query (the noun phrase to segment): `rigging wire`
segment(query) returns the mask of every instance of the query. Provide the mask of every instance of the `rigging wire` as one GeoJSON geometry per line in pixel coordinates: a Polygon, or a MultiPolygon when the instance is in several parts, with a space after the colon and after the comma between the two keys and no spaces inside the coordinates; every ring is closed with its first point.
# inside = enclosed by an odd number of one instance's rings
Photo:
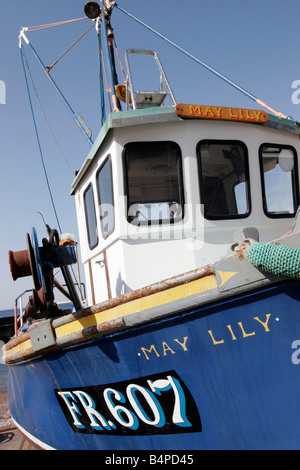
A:
{"type": "Polygon", "coordinates": [[[21,39],[23,38],[28,45],[31,49],[35,57],[53,86],[56,91],[57,92],[73,118],[85,137],[88,141],[91,146],[93,145],[93,141],[86,131],[84,126],[82,125],[82,121],[77,117],[74,111],[63,94],[58,86],[43,63],[37,52],[25,35],[23,31],[27,28],[22,28],[20,35],[20,49],[22,46],[21,39]]]}
{"type": "Polygon", "coordinates": [[[261,100],[256,97],[251,93],[234,82],[201,60],[194,56],[184,49],[169,39],[147,24],[139,19],[116,3],[113,5],[118,9],[155,34],[168,43],[208,70],[213,73],[233,87],[247,96],[254,101],[259,105],[267,109],[277,116],[284,118],[289,118],[281,113],[274,110],[261,100]]]}
{"type": "Polygon", "coordinates": [[[100,22],[100,18],[98,18],[97,21],[96,26],[97,38],[98,46],[99,68],[99,74],[100,94],[101,116],[101,126],[103,126],[106,117],[105,108],[104,86],[103,85],[103,72],[102,67],[103,63],[102,48],[101,39],[100,22]]]}
{"type": "Polygon", "coordinates": [[[42,164],[47,185],[51,201],[55,216],[60,232],[61,234],[62,232],[59,220],[54,201],[50,185],[46,168],[45,164],[38,131],[34,112],[31,96],[28,80],[25,67],[24,57],[26,57],[22,47],[21,46],[20,50],[25,80],[28,96],[34,127],[38,145],[39,150],[42,164]]]}
{"type": "MultiPolygon", "coordinates": [[[[80,116],[78,119],[71,107],[55,82],[48,72],[57,64],[57,62],[63,57],[82,39],[93,26],[89,27],[88,29],[52,66],[46,68],[39,56],[25,35],[24,31],[35,31],[41,29],[47,28],[85,19],[86,17],[79,19],[43,25],[36,27],[23,28],[20,33],[19,40],[19,45],[26,85],[31,112],[41,160],[44,173],[55,217],[60,233],[62,233],[62,229],[60,224],[51,189],[46,167],[43,154],[32,101],[25,65],[26,64],[35,94],[41,109],[43,116],[55,142],[62,156],[72,173],[74,173],[64,156],[60,147],[54,135],[47,119],[37,92],[29,66],[26,55],[23,49],[22,43],[22,39],[24,39],[26,44],[28,44],[32,50],[36,58],[46,73],[50,81],[62,99],[91,145],[93,145],[93,142],[81,123],[80,122],[80,116]]],[[[71,270],[77,284],[82,299],[81,285],[78,283],[72,265],[71,270]]],[[[78,271],[79,276],[80,278],[80,273],[78,271]]]]}
{"type": "Polygon", "coordinates": [[[88,19],[86,16],[84,17],[70,20],[66,20],[64,21],[51,23],[42,25],[28,27],[27,26],[26,31],[35,31],[48,28],[54,27],[71,23],[76,22],[83,20],[88,19]]]}
{"type": "Polygon", "coordinates": [[[75,42],[53,63],[53,64],[46,68],[47,72],[48,72],[64,57],[79,41],[92,29],[94,25],[92,24],[75,42]]]}
{"type": "Polygon", "coordinates": [[[101,47],[101,55],[103,66],[105,81],[106,84],[107,98],[109,104],[110,110],[111,113],[112,111],[112,105],[110,95],[110,91],[107,74],[104,57],[103,50],[101,47]]]}
{"type": "Polygon", "coordinates": [[[24,57],[29,76],[30,76],[32,87],[34,91],[39,105],[43,116],[47,126],[62,157],[73,176],[75,176],[75,172],[71,167],[63,153],[63,152],[54,134],[47,118],[41,102],[31,73],[26,55],[24,52],[24,57]]]}
{"type": "MultiPolygon", "coordinates": [[[[50,198],[58,228],[62,235],[62,229],[59,220],[51,189],[46,167],[45,163],[42,149],[36,121],[33,106],[29,85],[27,75],[26,73],[25,62],[28,68],[28,63],[26,55],[24,51],[23,52],[23,47],[20,47],[20,50],[24,75],[30,107],[36,136],[42,165],[50,198]]],[[[78,286],[81,297],[82,299],[81,287],[77,281],[76,276],[74,272],[73,266],[71,266],[71,270],[74,278],[78,286]]],[[[32,77],[29,68],[28,69],[29,74],[32,80],[32,77]]],[[[36,91],[33,81],[32,83],[36,93],[36,91]]]]}

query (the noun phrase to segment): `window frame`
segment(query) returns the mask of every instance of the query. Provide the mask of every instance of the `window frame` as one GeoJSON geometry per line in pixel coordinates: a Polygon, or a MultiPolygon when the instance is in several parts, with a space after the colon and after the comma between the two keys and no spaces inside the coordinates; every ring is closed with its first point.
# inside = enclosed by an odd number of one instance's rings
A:
{"type": "MultiPolygon", "coordinates": [[[[144,144],[145,146],[150,145],[171,145],[175,148],[177,157],[177,177],[178,187],[179,201],[177,201],[181,208],[181,216],[173,219],[150,219],[147,221],[139,220],[136,225],[143,226],[147,225],[149,226],[168,225],[166,224],[173,225],[184,220],[184,205],[185,201],[183,177],[183,167],[182,152],[179,144],[173,141],[165,140],[160,141],[137,141],[129,142],[124,145],[123,154],[122,153],[123,167],[124,189],[126,200],[126,219],[128,223],[134,225],[134,221],[130,219],[129,212],[130,206],[137,203],[130,204],[129,193],[128,171],[127,152],[129,147],[136,144],[139,145],[144,144]]],[[[148,201],[141,201],[140,203],[146,205],[148,201]]],[[[167,201],[156,201],[162,203],[167,201]]]]}
{"type": "Polygon", "coordinates": [[[272,219],[285,218],[291,218],[295,217],[300,202],[299,199],[299,184],[298,161],[298,157],[296,149],[290,145],[266,142],[260,145],[259,150],[259,156],[260,176],[261,180],[262,200],[262,204],[264,213],[267,217],[272,219]],[[281,214],[283,213],[273,214],[267,211],[267,202],[265,182],[263,164],[262,148],[266,146],[289,150],[293,152],[294,158],[294,177],[292,180],[293,185],[292,187],[293,193],[294,213],[281,214]]]}
{"type": "Polygon", "coordinates": [[[98,201],[99,213],[101,232],[102,236],[104,240],[106,239],[114,232],[115,228],[115,216],[114,195],[113,175],[112,166],[112,159],[110,154],[106,156],[106,157],[100,166],[96,173],[96,185],[98,201]],[[106,233],[104,231],[103,226],[103,222],[101,217],[101,213],[100,209],[101,205],[101,200],[99,183],[98,178],[100,173],[104,166],[107,162],[109,162],[110,168],[110,183],[112,200],[112,204],[114,209],[113,216],[113,220],[112,229],[106,233]]]}
{"type": "Polygon", "coordinates": [[[196,147],[196,150],[198,169],[199,189],[200,193],[200,202],[203,206],[203,215],[206,220],[230,220],[243,219],[248,218],[251,214],[252,210],[251,193],[251,186],[249,166],[249,154],[247,146],[244,142],[239,140],[233,139],[204,139],[199,141],[196,147]],[[205,210],[204,191],[204,187],[202,173],[201,150],[201,146],[207,144],[218,145],[237,145],[242,147],[244,151],[246,188],[246,194],[247,210],[244,214],[221,215],[208,215],[205,210]]]}
{"type": "Polygon", "coordinates": [[[93,182],[90,182],[84,191],[83,195],[84,207],[85,218],[86,226],[86,230],[88,241],[89,249],[92,250],[98,245],[99,241],[98,230],[97,219],[95,201],[94,193],[94,189],[92,183],[93,182]],[[87,210],[86,199],[86,194],[91,190],[92,192],[93,212],[94,216],[95,228],[96,239],[94,244],[91,244],[91,235],[90,237],[91,232],[89,222],[87,210]]]}

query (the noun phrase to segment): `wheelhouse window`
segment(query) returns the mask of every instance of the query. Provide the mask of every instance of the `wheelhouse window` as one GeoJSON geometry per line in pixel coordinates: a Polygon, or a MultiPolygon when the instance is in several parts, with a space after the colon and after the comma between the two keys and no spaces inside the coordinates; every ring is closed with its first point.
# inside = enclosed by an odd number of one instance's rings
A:
{"type": "Polygon", "coordinates": [[[97,184],[99,204],[100,218],[101,227],[103,238],[107,238],[114,230],[115,223],[113,191],[112,174],[111,158],[109,156],[104,163],[100,168],[97,174],[97,184]]]}
{"type": "Polygon", "coordinates": [[[84,193],[84,203],[86,220],[86,224],[88,239],[89,248],[92,249],[96,247],[98,243],[97,225],[95,207],[93,189],[92,185],[90,184],[84,193]]]}
{"type": "Polygon", "coordinates": [[[200,182],[201,202],[204,206],[204,216],[208,219],[219,219],[240,218],[247,217],[251,211],[250,202],[250,192],[248,162],[248,153],[245,144],[239,141],[224,141],[206,140],[200,142],[197,147],[198,162],[199,166],[200,182]]]}
{"type": "Polygon", "coordinates": [[[265,214],[270,217],[293,217],[297,210],[299,203],[298,178],[297,163],[297,157],[295,149],[291,147],[273,144],[265,144],[260,147],[260,161],[263,197],[263,206],[265,214]]]}
{"type": "Polygon", "coordinates": [[[173,223],[182,219],[183,215],[183,198],[182,177],[181,154],[179,146],[172,142],[139,142],[135,143],[131,143],[125,146],[124,160],[125,164],[125,177],[128,207],[128,221],[137,225],[157,223],[173,223]]]}

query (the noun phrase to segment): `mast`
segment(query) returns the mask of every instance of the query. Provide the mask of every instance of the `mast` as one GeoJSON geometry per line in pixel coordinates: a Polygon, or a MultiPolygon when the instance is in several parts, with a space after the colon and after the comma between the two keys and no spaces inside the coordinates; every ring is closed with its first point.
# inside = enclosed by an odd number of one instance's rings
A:
{"type": "Polygon", "coordinates": [[[118,79],[116,71],[114,55],[114,49],[113,45],[114,39],[114,35],[110,20],[112,9],[115,2],[112,0],[100,0],[100,5],[96,2],[88,2],[85,6],[84,10],[87,17],[94,20],[99,19],[104,23],[104,52],[108,69],[109,85],[111,92],[111,96],[113,107],[113,112],[118,112],[122,109],[119,101],[116,95],[115,88],[116,84],[118,83],[118,79]]]}

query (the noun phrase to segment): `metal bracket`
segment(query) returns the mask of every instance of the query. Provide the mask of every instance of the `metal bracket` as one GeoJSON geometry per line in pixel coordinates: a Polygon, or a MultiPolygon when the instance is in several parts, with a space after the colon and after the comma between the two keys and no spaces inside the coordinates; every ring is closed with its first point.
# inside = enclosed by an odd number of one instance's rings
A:
{"type": "Polygon", "coordinates": [[[234,233],[234,244],[232,244],[230,250],[234,252],[239,251],[241,250],[243,245],[251,245],[259,242],[259,233],[256,227],[246,227],[239,230],[234,233]]]}
{"type": "Polygon", "coordinates": [[[22,44],[22,39],[24,40],[26,44],[29,44],[29,41],[25,34],[25,31],[28,31],[28,27],[23,27],[20,32],[19,39],[19,47],[21,50],[22,44]]]}
{"type": "Polygon", "coordinates": [[[54,332],[51,325],[51,320],[46,320],[36,325],[32,325],[29,331],[31,341],[34,351],[38,351],[43,350],[49,347],[56,345],[56,341],[55,337],[54,332]]]}

